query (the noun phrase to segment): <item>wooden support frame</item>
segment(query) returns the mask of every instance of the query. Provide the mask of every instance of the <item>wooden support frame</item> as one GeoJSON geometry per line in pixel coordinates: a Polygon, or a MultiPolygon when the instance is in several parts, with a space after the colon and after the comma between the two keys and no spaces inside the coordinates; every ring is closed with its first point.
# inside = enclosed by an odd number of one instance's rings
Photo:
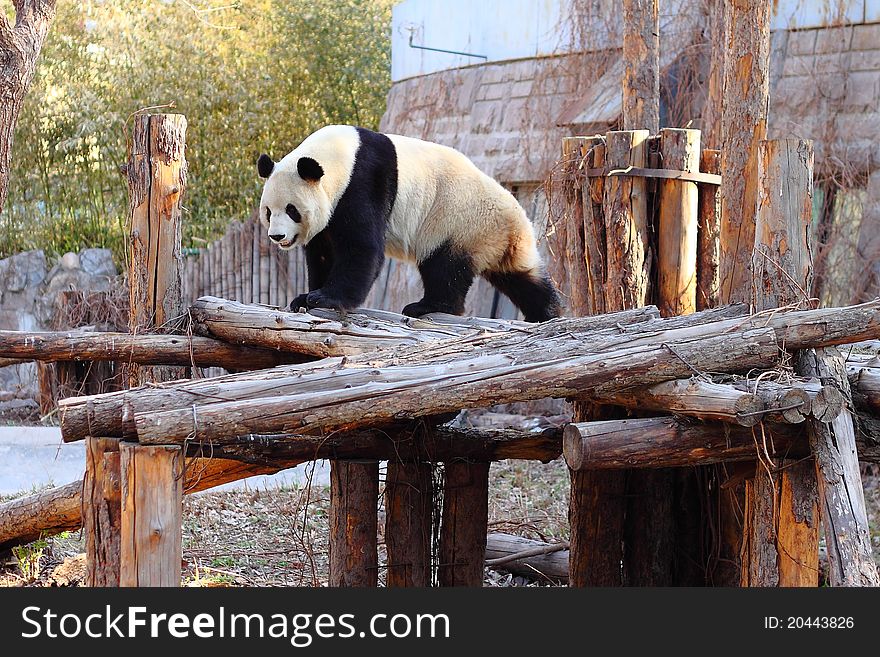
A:
{"type": "Polygon", "coordinates": [[[330,565],[329,584],[334,587],[376,587],[378,582],[378,562],[377,543],[379,480],[379,462],[375,460],[332,460],[330,478],[330,565]]]}
{"type": "Polygon", "coordinates": [[[432,580],[432,566],[431,562],[433,518],[433,465],[425,462],[404,462],[392,460],[388,462],[385,486],[385,537],[387,556],[386,587],[429,587],[432,580]]]}
{"type": "Polygon", "coordinates": [[[445,465],[445,480],[440,538],[440,552],[438,568],[438,580],[441,587],[483,587],[488,517],[488,486],[489,462],[447,461],[445,465]]]}
{"type": "Polygon", "coordinates": [[[127,443],[120,443],[121,503],[119,585],[125,587],[175,587],[180,585],[182,549],[181,523],[183,488],[183,455],[180,446],[144,446],[127,443]]]}

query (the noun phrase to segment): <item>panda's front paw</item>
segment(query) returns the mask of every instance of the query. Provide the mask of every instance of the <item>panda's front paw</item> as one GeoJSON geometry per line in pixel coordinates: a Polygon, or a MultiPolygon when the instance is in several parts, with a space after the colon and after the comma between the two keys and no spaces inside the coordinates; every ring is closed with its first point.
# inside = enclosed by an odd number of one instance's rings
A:
{"type": "Polygon", "coordinates": [[[346,310],[346,305],[340,301],[326,294],[320,289],[304,294],[300,295],[293,300],[290,305],[290,311],[297,312],[302,308],[309,310],[313,308],[319,308],[334,309],[342,311],[346,310]]]}

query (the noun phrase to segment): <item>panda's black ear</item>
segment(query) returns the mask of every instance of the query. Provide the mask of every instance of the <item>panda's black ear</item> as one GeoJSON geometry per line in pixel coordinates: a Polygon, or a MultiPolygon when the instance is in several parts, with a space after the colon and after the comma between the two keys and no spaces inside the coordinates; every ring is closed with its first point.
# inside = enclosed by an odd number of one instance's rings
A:
{"type": "Polygon", "coordinates": [[[260,154],[257,164],[259,176],[267,179],[274,169],[275,163],[269,155],[265,154],[260,154]]]}
{"type": "Polygon", "coordinates": [[[297,163],[297,169],[300,176],[305,180],[311,182],[317,182],[324,175],[324,171],[318,162],[311,158],[307,157],[301,157],[297,163]]]}

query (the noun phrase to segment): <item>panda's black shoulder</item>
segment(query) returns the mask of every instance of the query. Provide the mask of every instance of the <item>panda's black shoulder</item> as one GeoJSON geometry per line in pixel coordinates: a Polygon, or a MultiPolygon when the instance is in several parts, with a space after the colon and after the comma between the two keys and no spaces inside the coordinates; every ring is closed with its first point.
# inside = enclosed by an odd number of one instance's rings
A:
{"type": "Polygon", "coordinates": [[[348,184],[337,205],[332,223],[351,223],[359,220],[384,223],[390,214],[397,195],[398,181],[398,162],[397,153],[393,143],[386,135],[360,127],[355,127],[359,142],[348,184]]]}

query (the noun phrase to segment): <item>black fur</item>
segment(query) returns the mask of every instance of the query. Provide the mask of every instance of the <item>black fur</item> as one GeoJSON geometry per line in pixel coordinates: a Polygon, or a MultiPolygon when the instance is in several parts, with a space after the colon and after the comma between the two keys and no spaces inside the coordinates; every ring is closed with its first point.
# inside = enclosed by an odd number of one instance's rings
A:
{"type": "Polygon", "coordinates": [[[559,316],[561,311],[560,299],[556,290],[548,276],[544,274],[540,277],[535,277],[526,272],[506,273],[484,272],[482,276],[501,292],[507,295],[511,300],[523,313],[525,320],[531,322],[542,322],[559,316]]]}
{"type": "Polygon", "coordinates": [[[323,307],[350,310],[362,304],[379,273],[384,259],[386,224],[396,197],[398,176],[396,150],[387,136],[357,127],[360,142],[350,180],[331,217],[327,227],[306,246],[307,265],[309,273],[309,293],[299,296],[290,303],[291,309],[323,307]]]}
{"type": "Polygon", "coordinates": [[[422,300],[408,305],[402,310],[403,314],[416,317],[433,312],[441,312],[458,315],[463,314],[465,298],[473,282],[475,275],[469,254],[456,250],[447,242],[434,251],[431,255],[418,265],[423,283],[424,293],[422,300]]]}
{"type": "Polygon", "coordinates": [[[268,178],[274,169],[275,163],[269,155],[265,154],[261,154],[258,159],[257,165],[258,173],[261,178],[268,178]]]}
{"type": "Polygon", "coordinates": [[[297,163],[297,170],[301,178],[307,181],[316,182],[320,180],[324,174],[324,170],[317,161],[309,157],[301,157],[297,163]]]}

